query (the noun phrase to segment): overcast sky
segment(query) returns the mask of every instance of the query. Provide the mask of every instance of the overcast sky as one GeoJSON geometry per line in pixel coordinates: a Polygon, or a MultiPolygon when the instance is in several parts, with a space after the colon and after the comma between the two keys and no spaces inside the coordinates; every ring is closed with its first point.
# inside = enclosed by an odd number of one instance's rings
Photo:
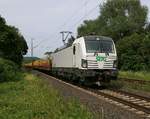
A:
{"type": "MultiPolygon", "coordinates": [[[[99,14],[99,9],[98,5],[103,3],[103,0],[0,0],[0,15],[5,18],[8,24],[11,25],[16,26],[20,31],[25,38],[28,44],[29,48],[28,57],[30,54],[30,44],[32,37],[34,40],[34,46],[35,46],[40,43],[38,47],[34,49],[34,56],[43,57],[44,52],[48,51],[52,51],[56,48],[61,46],[62,45],[61,36],[59,32],[63,30],[67,30],[72,31],[76,36],[76,30],[79,25],[86,19],[92,19],[96,18],[99,14]]],[[[141,0],[141,1],[143,5],[147,5],[150,10],[150,0],[141,0]]]]}

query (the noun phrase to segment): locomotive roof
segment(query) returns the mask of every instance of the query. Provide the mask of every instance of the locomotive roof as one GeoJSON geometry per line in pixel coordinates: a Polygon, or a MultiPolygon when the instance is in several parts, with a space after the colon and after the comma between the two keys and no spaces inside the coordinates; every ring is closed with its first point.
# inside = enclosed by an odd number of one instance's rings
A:
{"type": "Polygon", "coordinates": [[[92,35],[88,36],[84,36],[85,39],[92,39],[90,40],[94,39],[93,40],[97,38],[101,38],[103,40],[107,40],[105,39],[110,40],[112,40],[112,38],[104,36],[102,36],[94,35],[95,36],[92,35]]]}
{"type": "Polygon", "coordinates": [[[77,40],[82,39],[82,38],[86,40],[91,39],[92,40],[93,38],[93,40],[97,38],[100,38],[102,40],[107,40],[105,39],[113,41],[112,40],[112,38],[104,36],[92,35],[88,35],[90,36],[86,36],[80,37],[74,40],[75,41],[71,44],[67,44],[67,43],[63,46],[59,48],[58,48],[53,52],[55,53],[62,50],[67,48],[71,46],[72,46],[73,43],[77,42],[77,40]]]}

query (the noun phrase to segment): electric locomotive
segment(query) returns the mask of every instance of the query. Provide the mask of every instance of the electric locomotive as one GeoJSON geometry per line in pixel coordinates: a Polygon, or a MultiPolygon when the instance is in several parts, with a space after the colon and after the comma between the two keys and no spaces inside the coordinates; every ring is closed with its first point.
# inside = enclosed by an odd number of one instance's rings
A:
{"type": "Polygon", "coordinates": [[[117,79],[118,72],[117,67],[117,55],[115,45],[112,39],[108,37],[100,36],[85,36],[74,40],[74,42],[69,46],[66,45],[65,47],[58,49],[51,55],[52,59],[52,68],[51,72],[55,75],[63,77],[68,79],[69,80],[78,81],[82,83],[88,84],[93,84],[95,83],[99,85],[102,83],[107,83],[111,81],[109,80],[113,80],[117,79]]]}

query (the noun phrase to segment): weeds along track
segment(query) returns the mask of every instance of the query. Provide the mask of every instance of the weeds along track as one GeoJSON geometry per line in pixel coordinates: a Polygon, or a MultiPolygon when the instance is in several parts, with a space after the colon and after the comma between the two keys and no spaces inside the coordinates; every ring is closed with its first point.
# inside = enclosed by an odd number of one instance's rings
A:
{"type": "MultiPolygon", "coordinates": [[[[150,98],[145,97],[138,95],[132,93],[119,90],[103,89],[100,90],[96,88],[97,89],[93,88],[90,88],[86,86],[82,86],[74,85],[69,83],[69,85],[72,85],[73,87],[78,89],[79,87],[82,91],[82,89],[86,91],[87,92],[92,95],[93,94],[103,98],[111,103],[113,103],[117,105],[118,106],[122,107],[126,107],[126,109],[135,113],[142,116],[142,117],[146,117],[146,119],[150,119],[150,98]]],[[[44,75],[44,72],[42,73],[39,72],[38,75],[44,75]]],[[[66,83],[67,82],[62,81],[60,82],[64,82],[65,85],[66,83]]],[[[66,88],[67,88],[68,82],[67,83],[66,88]]],[[[45,76],[48,77],[48,75],[45,76]]]]}

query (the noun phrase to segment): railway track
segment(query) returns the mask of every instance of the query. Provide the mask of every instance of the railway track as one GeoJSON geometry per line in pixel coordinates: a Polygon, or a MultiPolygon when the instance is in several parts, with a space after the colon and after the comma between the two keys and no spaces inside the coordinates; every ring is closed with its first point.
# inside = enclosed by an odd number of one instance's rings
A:
{"type": "Polygon", "coordinates": [[[136,110],[137,113],[142,113],[140,114],[145,115],[150,116],[150,98],[145,97],[133,94],[133,93],[126,92],[122,91],[112,90],[102,90],[88,89],[88,90],[93,92],[99,95],[117,102],[124,105],[129,106],[129,109],[136,110]]]}
{"type": "MultiPolygon", "coordinates": [[[[104,98],[105,99],[111,101],[109,102],[114,102],[118,105],[126,106],[128,110],[133,111],[138,114],[142,115],[143,117],[150,118],[150,98],[145,97],[138,95],[128,92],[117,90],[111,90],[111,89],[109,90],[105,89],[103,90],[95,89],[83,86],[77,86],[77,85],[74,87],[78,87],[89,92],[90,93],[96,94],[96,95],[104,98]]],[[[70,84],[68,85],[73,85],[71,84],[70,84]]],[[[41,73],[40,75],[42,75],[41,73]]]]}
{"type": "Polygon", "coordinates": [[[83,86],[78,86],[84,89],[94,93],[98,95],[108,99],[114,101],[118,104],[121,105],[128,106],[128,109],[134,111],[136,112],[134,113],[137,113],[147,117],[150,118],[150,98],[143,96],[132,93],[125,91],[120,90],[108,89],[103,89],[101,90],[90,88],[83,86]]]}
{"type": "Polygon", "coordinates": [[[126,82],[133,83],[146,84],[150,84],[150,81],[145,80],[135,79],[124,78],[120,78],[118,79],[126,82]]]}

